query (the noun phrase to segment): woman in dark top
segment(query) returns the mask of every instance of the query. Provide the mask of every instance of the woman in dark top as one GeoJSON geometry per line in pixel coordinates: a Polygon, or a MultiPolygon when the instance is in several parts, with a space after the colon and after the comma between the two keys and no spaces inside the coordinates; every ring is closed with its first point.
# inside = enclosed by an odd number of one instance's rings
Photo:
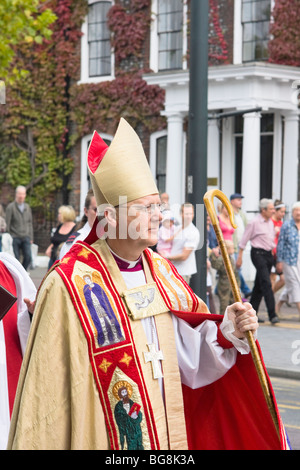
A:
{"type": "Polygon", "coordinates": [[[59,251],[60,245],[66,241],[71,233],[73,232],[76,226],[75,219],[76,214],[72,206],[61,206],[58,211],[58,220],[59,224],[54,232],[51,236],[51,243],[46,251],[46,255],[51,259],[49,259],[48,270],[52,266],[57,259],[59,259],[59,251]]]}

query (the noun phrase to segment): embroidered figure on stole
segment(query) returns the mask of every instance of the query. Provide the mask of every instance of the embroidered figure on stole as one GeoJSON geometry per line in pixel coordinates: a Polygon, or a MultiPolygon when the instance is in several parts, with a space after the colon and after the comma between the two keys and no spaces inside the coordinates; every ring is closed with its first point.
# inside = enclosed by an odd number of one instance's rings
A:
{"type": "Polygon", "coordinates": [[[123,380],[116,383],[113,388],[113,394],[118,401],[114,409],[114,415],[119,430],[120,442],[122,451],[127,444],[127,450],[144,450],[142,435],[141,423],[142,419],[141,406],[130,398],[132,394],[132,386],[126,381],[123,380]]]}
{"type": "Polygon", "coordinates": [[[81,278],[84,282],[83,289],[83,293],[88,310],[97,332],[97,338],[99,346],[102,347],[118,343],[124,340],[119,322],[111,306],[108,298],[103,288],[98,283],[94,282],[90,273],[85,273],[81,278]]]}
{"type": "Polygon", "coordinates": [[[163,284],[166,291],[172,303],[173,310],[178,310],[187,311],[191,308],[192,302],[188,293],[182,282],[173,274],[168,262],[160,257],[155,253],[153,253],[153,263],[156,269],[155,270],[158,277],[163,284]]]}

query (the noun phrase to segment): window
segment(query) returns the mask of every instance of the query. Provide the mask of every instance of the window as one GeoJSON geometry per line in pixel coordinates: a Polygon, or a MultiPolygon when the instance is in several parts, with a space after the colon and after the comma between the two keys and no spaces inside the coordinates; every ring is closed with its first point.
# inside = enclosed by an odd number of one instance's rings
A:
{"type": "MultiPolygon", "coordinates": [[[[260,144],[260,198],[272,198],[273,164],[273,147],[274,125],[274,114],[266,114],[261,115],[260,144]]],[[[234,134],[235,142],[235,191],[242,194],[242,170],[243,148],[243,115],[235,116],[234,134]]]]}
{"type": "Polygon", "coordinates": [[[268,60],[268,53],[269,29],[271,9],[271,0],[243,0],[242,7],[243,42],[243,62],[259,60],[268,60]]]}
{"type": "Polygon", "coordinates": [[[261,142],[260,181],[260,198],[272,198],[272,191],[273,169],[273,143],[274,121],[274,114],[262,114],[261,121],[261,142]]]}
{"type": "Polygon", "coordinates": [[[167,136],[162,136],[157,139],[156,144],[156,176],[157,186],[160,193],[165,192],[166,190],[166,167],[167,145],[167,136]]]}
{"type": "Polygon", "coordinates": [[[157,26],[158,38],[158,70],[181,69],[183,61],[183,5],[182,0],[163,0],[158,2],[158,22],[157,26]]]}
{"type": "Polygon", "coordinates": [[[111,74],[111,57],[110,34],[107,24],[107,13],[111,6],[111,1],[98,1],[94,3],[90,2],[88,12],[88,43],[89,65],[89,77],[105,76],[111,74]]]}

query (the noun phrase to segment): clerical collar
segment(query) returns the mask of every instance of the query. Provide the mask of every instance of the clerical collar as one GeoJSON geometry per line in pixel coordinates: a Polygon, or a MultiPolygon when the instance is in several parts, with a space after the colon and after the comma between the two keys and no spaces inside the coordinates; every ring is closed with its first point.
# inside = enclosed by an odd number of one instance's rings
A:
{"type": "Polygon", "coordinates": [[[143,270],[142,260],[142,256],[139,257],[138,260],[134,261],[130,261],[122,258],[117,255],[117,254],[113,252],[113,250],[109,247],[110,250],[121,272],[122,271],[138,271],[143,270]]]}

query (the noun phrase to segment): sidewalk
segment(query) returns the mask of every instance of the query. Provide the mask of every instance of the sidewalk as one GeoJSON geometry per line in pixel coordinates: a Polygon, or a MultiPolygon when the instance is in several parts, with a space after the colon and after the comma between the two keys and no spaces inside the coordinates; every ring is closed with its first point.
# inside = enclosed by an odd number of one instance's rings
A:
{"type": "Polygon", "coordinates": [[[275,326],[266,324],[260,325],[258,332],[258,340],[261,347],[265,365],[270,376],[294,379],[300,380],[300,330],[299,325],[293,325],[285,326],[285,324],[282,320],[282,323],[275,326]]]}
{"type": "MultiPolygon", "coordinates": [[[[285,303],[282,307],[279,316],[280,322],[274,325],[269,322],[267,310],[263,299],[258,312],[259,319],[264,320],[264,323],[259,323],[257,338],[261,348],[264,362],[269,375],[273,376],[300,380],[300,318],[295,304],[289,307],[285,303]]],[[[215,296],[216,307],[218,312],[218,298],[215,296]]],[[[276,293],[275,298],[277,303],[280,293],[276,293]]]]}
{"type": "MultiPolygon", "coordinates": [[[[295,305],[288,306],[284,303],[279,314],[280,322],[274,325],[269,322],[267,310],[263,299],[258,310],[258,317],[265,322],[260,323],[257,336],[262,352],[265,365],[270,376],[294,379],[300,380],[300,317],[297,309],[295,305]]],[[[281,292],[280,291],[275,294],[275,302],[277,303],[281,292]]]]}
{"type": "Polygon", "coordinates": [[[33,269],[30,269],[29,274],[37,289],[40,285],[40,284],[42,281],[47,272],[47,267],[40,267],[38,266],[33,269]]]}
{"type": "Polygon", "coordinates": [[[280,312],[280,323],[273,325],[268,321],[268,317],[263,301],[259,311],[259,318],[266,321],[260,324],[257,337],[262,350],[264,361],[270,376],[284,377],[285,378],[300,379],[300,324],[299,315],[296,306],[288,307],[285,303],[280,312]]]}
{"type": "MultiPolygon", "coordinates": [[[[287,378],[300,379],[300,322],[299,315],[295,306],[288,307],[285,303],[280,313],[280,323],[273,325],[269,322],[264,302],[262,301],[259,311],[259,318],[264,320],[264,323],[260,323],[257,336],[262,352],[265,365],[270,376],[284,377],[287,378]]],[[[30,271],[30,275],[37,288],[38,288],[47,271],[47,267],[39,266],[30,271]]],[[[215,296],[216,306],[218,310],[218,300],[215,296]]],[[[276,298],[279,296],[276,293],[276,298]]]]}

